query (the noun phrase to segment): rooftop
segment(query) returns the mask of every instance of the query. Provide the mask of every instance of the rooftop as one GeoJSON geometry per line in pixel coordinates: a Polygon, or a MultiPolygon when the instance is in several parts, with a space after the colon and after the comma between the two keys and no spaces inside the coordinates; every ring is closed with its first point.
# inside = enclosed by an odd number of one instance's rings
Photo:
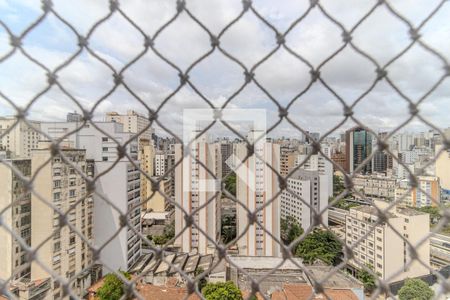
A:
{"type": "MultiPolygon", "coordinates": [[[[363,284],[354,278],[349,276],[343,272],[337,271],[328,278],[322,285],[325,288],[337,288],[341,289],[358,288],[362,288],[363,284]]],[[[324,279],[329,273],[333,271],[333,267],[325,265],[314,265],[312,266],[307,266],[307,268],[314,278],[315,280],[320,281],[324,279]]]]}
{"type": "Polygon", "coordinates": [[[148,212],[142,216],[142,219],[151,220],[149,219],[160,220],[165,220],[167,216],[168,214],[169,216],[169,212],[148,212]]]}
{"type": "Polygon", "coordinates": [[[314,295],[312,298],[313,291],[312,287],[308,285],[304,284],[284,284],[282,291],[277,291],[273,293],[271,299],[274,300],[288,300],[311,299],[313,300],[318,299],[322,299],[345,300],[358,300],[358,297],[349,289],[342,289],[344,290],[336,289],[325,289],[325,295],[314,295]]]}
{"type": "MultiPolygon", "coordinates": [[[[279,264],[283,262],[284,263],[277,270],[299,270],[298,266],[293,263],[293,262],[289,260],[283,261],[283,258],[275,257],[268,257],[262,256],[258,257],[242,256],[230,256],[229,259],[230,261],[244,269],[272,269],[278,267],[279,264]]],[[[301,259],[297,258],[291,258],[299,264],[301,264],[301,259]]]]}

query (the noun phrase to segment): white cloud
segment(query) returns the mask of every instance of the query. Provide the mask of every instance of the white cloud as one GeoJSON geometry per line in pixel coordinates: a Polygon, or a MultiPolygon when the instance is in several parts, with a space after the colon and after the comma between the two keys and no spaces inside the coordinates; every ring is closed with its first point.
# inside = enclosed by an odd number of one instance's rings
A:
{"type": "MultiPolygon", "coordinates": [[[[382,64],[387,62],[409,43],[408,28],[383,7],[379,7],[353,34],[354,43],[382,64]]],[[[156,109],[180,83],[177,72],[150,50],[123,73],[125,82],[150,108],[156,109]]],[[[90,37],[90,47],[118,71],[143,50],[144,39],[139,31],[117,14],[99,26],[90,37]]],[[[288,46],[309,60],[315,67],[342,45],[341,30],[316,9],[290,32],[286,39],[288,46]]],[[[375,77],[375,65],[348,47],[321,68],[322,78],[350,105],[371,85],[375,77]]],[[[183,12],[179,18],[159,35],[155,42],[155,48],[184,71],[194,61],[211,48],[208,34],[183,12]]],[[[308,84],[310,79],[309,67],[282,49],[257,68],[255,78],[284,106],[308,84]]],[[[190,71],[190,80],[216,106],[222,105],[244,82],[243,69],[217,50],[190,71]]],[[[276,46],[275,34],[251,12],[247,13],[223,35],[220,41],[223,48],[250,68],[276,46]]],[[[89,108],[113,86],[112,71],[85,51],[57,76],[68,91],[76,97],[85,108],[89,108]]],[[[418,46],[415,46],[388,68],[389,75],[402,91],[416,101],[433,85],[443,72],[441,62],[418,46]]],[[[334,96],[317,81],[310,90],[296,101],[289,114],[302,128],[317,131],[326,131],[342,120],[342,106],[334,96]]],[[[27,51],[52,69],[77,50],[76,36],[60,22],[51,18],[33,30],[24,42],[27,51]]],[[[386,83],[379,83],[373,91],[355,107],[355,116],[373,129],[392,129],[408,116],[407,105],[386,83]]],[[[10,97],[18,104],[24,106],[35,93],[46,85],[45,73],[22,56],[17,54],[0,65],[0,90],[10,97]]],[[[121,9],[148,35],[153,37],[158,28],[176,13],[175,2],[132,0],[121,2],[121,9]]],[[[242,10],[241,1],[210,1],[192,0],[186,2],[189,10],[216,35],[242,10]]],[[[54,8],[84,36],[93,24],[110,11],[108,1],[62,1],[55,1],[54,8]]],[[[286,30],[293,21],[306,11],[309,2],[259,0],[254,2],[256,9],[281,31],[286,30]]],[[[184,86],[162,109],[159,115],[162,122],[175,131],[180,128],[182,108],[208,107],[191,87],[184,86]]],[[[55,87],[33,105],[30,116],[40,119],[64,118],[65,112],[76,109],[74,103],[55,87]]],[[[327,11],[349,29],[375,4],[368,1],[320,1],[327,11]]],[[[444,5],[441,12],[421,30],[424,39],[449,58],[450,46],[446,38],[450,32],[450,25],[447,20],[450,5],[444,5]]],[[[269,112],[269,123],[273,124],[278,118],[277,107],[254,84],[250,84],[231,102],[229,107],[244,108],[267,108],[269,112]]],[[[439,88],[419,107],[427,118],[442,127],[448,127],[450,119],[442,107],[449,107],[449,88],[439,88]]],[[[124,111],[129,108],[145,111],[144,107],[122,86],[101,103],[95,111],[97,118],[110,109],[124,111]]],[[[15,28],[25,28],[33,18],[25,17],[17,7],[28,7],[32,15],[39,15],[34,1],[0,3],[0,8],[12,16],[4,21],[15,28]]],[[[401,0],[392,5],[416,25],[422,21],[438,1],[416,2],[401,0]]],[[[297,132],[284,121],[276,133],[297,132]]],[[[14,113],[4,100],[0,98],[0,113],[14,113]]],[[[0,40],[7,41],[6,33],[0,33],[0,40]]]]}

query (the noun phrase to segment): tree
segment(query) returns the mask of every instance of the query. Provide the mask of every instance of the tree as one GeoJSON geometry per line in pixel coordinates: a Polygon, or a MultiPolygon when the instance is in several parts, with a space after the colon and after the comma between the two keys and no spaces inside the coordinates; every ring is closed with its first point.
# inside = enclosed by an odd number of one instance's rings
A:
{"type": "Polygon", "coordinates": [[[295,252],[295,255],[302,258],[305,262],[310,264],[319,259],[327,264],[332,265],[336,265],[340,262],[342,254],[342,245],[340,241],[330,232],[325,230],[315,229],[314,231],[306,236],[304,240],[299,243],[295,252]]]}
{"type": "Polygon", "coordinates": [[[280,223],[280,229],[281,227],[280,234],[281,238],[284,244],[287,245],[291,244],[294,240],[302,235],[304,231],[303,230],[295,218],[291,216],[287,216],[286,219],[281,218],[280,223]]]}
{"type": "Polygon", "coordinates": [[[163,231],[163,234],[161,235],[153,235],[155,236],[148,235],[147,238],[155,243],[155,245],[163,245],[165,244],[175,236],[175,226],[174,222],[170,222],[172,223],[166,225],[163,231]]]}
{"type": "Polygon", "coordinates": [[[233,172],[232,171],[225,179],[225,188],[228,192],[234,196],[236,196],[236,174],[233,172]]]}
{"type": "MultiPolygon", "coordinates": [[[[97,297],[101,300],[117,300],[121,298],[124,293],[123,287],[124,283],[116,274],[110,273],[105,276],[103,284],[97,291],[97,297]]],[[[126,279],[130,280],[131,276],[129,273],[120,271],[126,279]]]]}
{"type": "Polygon", "coordinates": [[[344,191],[345,187],[344,183],[343,182],[342,177],[337,175],[333,175],[333,194],[335,197],[342,193],[344,191]]]}
{"type": "MultiPolygon", "coordinates": [[[[341,199],[339,200],[333,204],[333,207],[339,208],[341,209],[350,210],[350,208],[359,206],[359,204],[352,202],[349,201],[345,199],[341,199]]],[[[330,203],[334,201],[334,198],[332,197],[330,197],[329,202],[330,203]]]]}
{"type": "Polygon", "coordinates": [[[222,217],[221,228],[221,234],[223,243],[227,244],[228,243],[233,240],[236,236],[236,216],[234,215],[226,215],[222,217]]]}
{"type": "Polygon", "coordinates": [[[228,282],[209,283],[202,289],[202,293],[206,300],[243,300],[242,294],[238,287],[231,281],[226,281],[228,282]]]}
{"type": "MultiPolygon", "coordinates": [[[[200,278],[197,283],[199,291],[203,291],[201,290],[206,286],[207,282],[207,281],[204,276],[203,278],[200,278]]],[[[198,267],[195,271],[194,273],[195,277],[196,277],[204,272],[204,269],[202,267],[198,267]]]]}
{"type": "MultiPolygon", "coordinates": [[[[371,273],[364,269],[362,269],[356,273],[359,280],[363,283],[364,287],[364,291],[367,293],[371,293],[376,287],[375,278],[371,273]]],[[[373,267],[371,266],[366,266],[370,269],[373,270],[373,267]]]]}
{"type": "Polygon", "coordinates": [[[425,300],[432,299],[434,295],[433,290],[429,287],[427,283],[422,280],[418,279],[407,279],[404,285],[399,291],[398,295],[400,300],[408,300],[412,299],[425,300]]]}
{"type": "Polygon", "coordinates": [[[430,224],[437,224],[441,218],[442,216],[439,208],[438,207],[426,206],[425,207],[415,208],[417,210],[422,212],[427,213],[430,215],[430,224]]]}

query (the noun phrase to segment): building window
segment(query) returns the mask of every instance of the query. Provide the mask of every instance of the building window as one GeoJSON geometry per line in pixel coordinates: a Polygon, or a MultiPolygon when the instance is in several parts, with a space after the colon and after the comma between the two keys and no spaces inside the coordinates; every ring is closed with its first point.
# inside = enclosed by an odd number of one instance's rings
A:
{"type": "Polygon", "coordinates": [[[102,157],[102,161],[108,161],[108,157],[102,157]]]}
{"type": "Polygon", "coordinates": [[[61,199],[61,193],[59,192],[57,192],[53,194],[54,201],[57,201],[61,199]]]}
{"type": "Polygon", "coordinates": [[[108,137],[102,137],[102,142],[108,142],[108,137]]]}
{"type": "Polygon", "coordinates": [[[103,147],[102,150],[103,152],[107,152],[108,151],[108,147],[103,147]]]}
{"type": "Polygon", "coordinates": [[[75,197],[75,190],[69,190],[69,197],[72,197],[70,198],[75,197]]]}
{"type": "Polygon", "coordinates": [[[60,188],[61,186],[61,180],[54,180],[54,188],[60,188]]]}

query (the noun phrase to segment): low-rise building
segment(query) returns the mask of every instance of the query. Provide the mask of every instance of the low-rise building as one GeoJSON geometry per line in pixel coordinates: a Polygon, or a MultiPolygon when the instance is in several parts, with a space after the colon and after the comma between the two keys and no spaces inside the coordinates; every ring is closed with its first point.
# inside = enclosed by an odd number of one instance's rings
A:
{"type": "MultiPolygon", "coordinates": [[[[366,175],[356,174],[353,179],[354,189],[363,195],[362,199],[363,198],[370,198],[379,199],[394,200],[395,197],[396,179],[392,177],[385,176],[381,174],[376,174],[366,175]]],[[[362,198],[356,193],[353,195],[357,198],[362,198]]]]}
{"type": "MultiPolygon", "coordinates": [[[[410,252],[407,241],[414,246],[424,237],[428,234],[430,227],[428,214],[419,212],[413,209],[397,206],[385,211],[386,221],[379,223],[378,211],[375,206],[361,206],[350,209],[350,213],[346,217],[346,234],[345,239],[347,246],[353,250],[354,258],[350,260],[348,265],[351,270],[361,269],[362,265],[373,267],[374,272],[382,279],[390,283],[402,280],[406,278],[412,278],[422,276],[429,274],[430,248],[430,242],[422,243],[419,247],[415,247],[418,257],[426,266],[416,261],[409,264],[410,256],[410,252]]],[[[388,202],[376,201],[373,203],[381,210],[387,210],[388,202]]]]}

